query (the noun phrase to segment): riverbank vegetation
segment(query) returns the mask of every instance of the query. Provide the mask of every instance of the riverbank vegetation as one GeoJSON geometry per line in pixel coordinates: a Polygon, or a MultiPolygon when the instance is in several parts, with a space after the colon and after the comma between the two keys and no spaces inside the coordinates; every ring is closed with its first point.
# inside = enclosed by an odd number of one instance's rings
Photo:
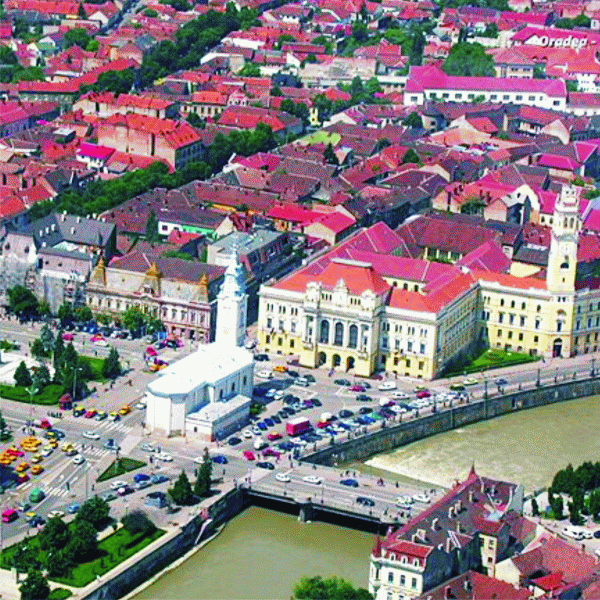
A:
{"type": "Polygon", "coordinates": [[[373,600],[373,596],[364,588],[356,588],[349,582],[336,576],[324,578],[320,576],[308,577],[304,576],[294,586],[292,598],[295,600],[373,600]]]}
{"type": "Polygon", "coordinates": [[[565,518],[565,504],[563,496],[568,497],[567,504],[568,515],[572,524],[579,525],[583,523],[583,516],[591,516],[597,523],[600,519],[600,461],[595,463],[587,461],[575,469],[570,463],[565,469],[559,470],[555,475],[551,486],[548,490],[549,511],[547,516],[559,520],[565,518]]]}
{"type": "MultiPolygon", "coordinates": [[[[46,576],[39,577],[44,571],[52,581],[75,587],[83,587],[112,569],[163,535],[165,531],[157,528],[151,520],[141,511],[135,511],[123,518],[120,530],[109,514],[109,504],[104,500],[96,496],[84,502],[77,512],[73,521],[67,523],[60,517],[51,517],[39,533],[5,549],[0,554],[0,567],[4,569],[16,569],[17,573],[27,573],[22,593],[25,597],[43,600],[53,597],[47,588],[46,576]],[[115,531],[98,541],[98,533],[113,525],[115,531]],[[45,591],[40,597],[40,590],[45,591]]],[[[65,598],[64,592],[56,592],[58,598],[65,598]]]]}

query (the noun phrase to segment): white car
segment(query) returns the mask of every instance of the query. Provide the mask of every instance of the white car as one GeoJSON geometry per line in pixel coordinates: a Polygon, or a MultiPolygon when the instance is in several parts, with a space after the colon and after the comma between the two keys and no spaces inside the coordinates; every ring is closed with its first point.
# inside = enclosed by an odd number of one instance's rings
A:
{"type": "Polygon", "coordinates": [[[76,455],[73,459],[73,463],[77,465],[83,464],[85,461],[85,457],[81,455],[76,455]]]}
{"type": "Polygon", "coordinates": [[[392,393],[392,397],[396,399],[403,399],[408,397],[406,393],[405,392],[401,390],[398,390],[392,393]]]}
{"type": "Polygon", "coordinates": [[[127,482],[121,480],[117,480],[113,482],[112,482],[110,487],[111,487],[112,490],[117,490],[128,485],[127,482]]]}
{"type": "Polygon", "coordinates": [[[155,457],[159,460],[166,462],[171,462],[173,461],[173,457],[169,454],[164,452],[161,452],[155,457]]]}
{"type": "Polygon", "coordinates": [[[428,495],[424,493],[418,493],[413,496],[413,499],[418,502],[425,503],[429,503],[430,499],[428,495]]]}
{"type": "Polygon", "coordinates": [[[92,343],[96,346],[103,347],[107,347],[109,344],[105,341],[107,340],[97,340],[92,343]]]}
{"type": "Polygon", "coordinates": [[[274,374],[270,371],[266,370],[262,370],[255,373],[256,377],[267,379],[272,379],[274,374]]]}
{"type": "Polygon", "coordinates": [[[378,389],[382,391],[391,390],[395,390],[397,386],[397,385],[395,381],[386,381],[379,384],[378,389]]]}
{"type": "Polygon", "coordinates": [[[48,513],[48,517],[50,518],[55,517],[64,517],[65,515],[64,511],[58,510],[53,510],[48,513]]]}
{"type": "Polygon", "coordinates": [[[193,459],[193,461],[194,463],[199,464],[203,464],[203,456],[198,456],[193,459]]]}
{"type": "Polygon", "coordinates": [[[53,449],[51,448],[43,448],[41,451],[41,455],[44,457],[46,457],[52,454],[53,453],[53,449]]]}
{"type": "Polygon", "coordinates": [[[291,481],[291,480],[290,476],[284,473],[277,473],[276,478],[276,480],[282,482],[286,483],[291,481]]]}
{"type": "Polygon", "coordinates": [[[100,439],[100,435],[93,431],[89,430],[84,432],[82,435],[85,438],[94,440],[98,440],[100,439]]]}
{"type": "Polygon", "coordinates": [[[320,477],[312,475],[307,476],[303,477],[304,482],[317,485],[322,483],[322,479],[320,477]]]}
{"type": "Polygon", "coordinates": [[[261,435],[261,431],[257,426],[253,426],[251,432],[251,434],[257,435],[261,435]]]}
{"type": "Polygon", "coordinates": [[[146,404],[141,402],[139,402],[135,404],[135,408],[141,410],[146,408],[146,404]]]}
{"type": "Polygon", "coordinates": [[[254,435],[252,431],[248,429],[246,429],[242,434],[245,439],[252,439],[253,435],[254,435]]]}

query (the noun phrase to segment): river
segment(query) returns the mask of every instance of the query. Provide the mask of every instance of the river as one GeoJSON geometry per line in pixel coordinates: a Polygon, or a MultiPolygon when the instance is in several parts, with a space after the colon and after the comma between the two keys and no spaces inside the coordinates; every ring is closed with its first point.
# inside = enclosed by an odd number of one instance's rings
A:
{"type": "MultiPolygon", "coordinates": [[[[373,540],[371,535],[321,523],[301,524],[292,516],[252,507],[229,523],[222,534],[183,564],[157,581],[136,597],[140,600],[193,600],[216,599],[227,600],[276,599],[289,598],[294,582],[304,575],[339,575],[359,586],[367,587],[368,556],[373,540]]],[[[480,474],[523,484],[528,491],[550,484],[554,472],[572,462],[575,466],[586,460],[600,460],[600,397],[590,397],[551,405],[507,415],[428,438],[379,456],[358,467],[365,471],[386,473],[391,478],[419,480],[449,486],[457,479],[464,479],[473,463],[480,474]]]]}
{"type": "Polygon", "coordinates": [[[305,575],[339,576],[348,580],[358,587],[368,587],[368,557],[373,544],[373,535],[323,523],[301,523],[294,516],[252,506],[229,522],[221,534],[177,568],[167,573],[136,596],[136,600],[209,600],[279,600],[291,597],[294,583],[305,575]]]}

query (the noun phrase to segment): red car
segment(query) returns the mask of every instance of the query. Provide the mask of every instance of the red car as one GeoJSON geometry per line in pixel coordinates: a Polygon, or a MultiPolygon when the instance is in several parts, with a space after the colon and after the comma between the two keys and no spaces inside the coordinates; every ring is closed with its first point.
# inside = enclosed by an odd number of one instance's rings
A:
{"type": "Polygon", "coordinates": [[[20,457],[24,456],[24,452],[18,449],[14,448],[8,448],[6,451],[7,453],[13,456],[20,457]]]}
{"type": "Polygon", "coordinates": [[[25,473],[22,473],[17,476],[17,482],[19,483],[23,483],[29,481],[30,477],[29,474],[25,473]]]}
{"type": "Polygon", "coordinates": [[[244,459],[245,459],[248,461],[253,461],[255,460],[255,456],[253,452],[249,451],[244,451],[243,454],[244,459]]]}
{"type": "Polygon", "coordinates": [[[272,448],[267,448],[262,451],[263,458],[268,456],[276,458],[278,458],[282,455],[280,453],[272,448]]]}
{"type": "Polygon", "coordinates": [[[282,437],[281,433],[277,432],[271,432],[266,436],[268,440],[273,441],[281,439],[282,437]]]}
{"type": "Polygon", "coordinates": [[[355,392],[365,392],[366,390],[367,389],[363,386],[359,384],[357,384],[350,387],[350,391],[355,392]]]}
{"type": "Polygon", "coordinates": [[[97,411],[95,410],[88,410],[84,415],[85,418],[93,418],[97,413],[97,411]]]}
{"type": "Polygon", "coordinates": [[[62,337],[63,341],[73,341],[74,339],[74,334],[72,333],[66,332],[64,333],[63,333],[61,337],[62,337]]]}
{"type": "Polygon", "coordinates": [[[330,422],[326,421],[318,421],[316,425],[317,428],[324,428],[329,426],[330,424],[330,422]]]}
{"type": "Polygon", "coordinates": [[[431,392],[428,390],[422,390],[416,393],[416,397],[420,399],[425,398],[427,398],[431,396],[431,392]]]}

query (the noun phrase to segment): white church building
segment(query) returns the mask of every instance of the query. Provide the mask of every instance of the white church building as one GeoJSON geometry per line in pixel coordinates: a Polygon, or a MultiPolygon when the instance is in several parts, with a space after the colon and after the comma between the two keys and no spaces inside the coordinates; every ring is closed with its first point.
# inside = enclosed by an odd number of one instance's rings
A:
{"type": "Polygon", "coordinates": [[[185,436],[211,441],[222,439],[248,422],[251,399],[253,391],[253,355],[244,346],[246,327],[247,296],[245,289],[243,267],[237,262],[237,253],[235,249],[224,276],[224,281],[217,300],[216,342],[201,346],[194,352],[157,373],[157,378],[147,385],[146,400],[146,426],[154,433],[165,436],[185,436]]]}

